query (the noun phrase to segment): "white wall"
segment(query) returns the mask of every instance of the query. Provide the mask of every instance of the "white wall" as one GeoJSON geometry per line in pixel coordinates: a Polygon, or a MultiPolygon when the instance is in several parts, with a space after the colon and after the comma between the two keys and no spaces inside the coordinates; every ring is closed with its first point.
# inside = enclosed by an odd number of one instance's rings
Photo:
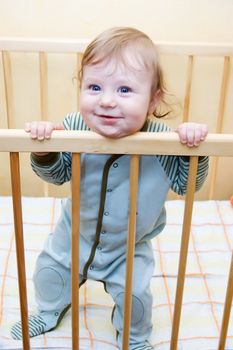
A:
{"type": "Polygon", "coordinates": [[[134,26],[148,33],[155,40],[170,41],[201,41],[220,42],[224,41],[229,42],[233,42],[233,22],[232,18],[233,10],[233,0],[0,0],[0,36],[51,37],[92,38],[101,31],[108,27],[121,25],[134,26]]]}

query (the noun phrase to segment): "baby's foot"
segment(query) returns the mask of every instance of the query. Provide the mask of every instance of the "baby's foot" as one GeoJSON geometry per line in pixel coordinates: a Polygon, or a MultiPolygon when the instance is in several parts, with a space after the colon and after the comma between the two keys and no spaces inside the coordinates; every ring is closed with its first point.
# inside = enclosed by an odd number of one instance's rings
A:
{"type": "MultiPolygon", "coordinates": [[[[47,312],[43,311],[39,313],[36,315],[31,315],[30,314],[28,323],[29,329],[29,337],[31,338],[55,329],[59,324],[63,317],[70,307],[70,305],[64,309],[59,311],[55,311],[47,312]]],[[[22,338],[22,332],[21,321],[18,321],[11,329],[11,335],[13,339],[17,340],[21,340],[22,338]]]]}

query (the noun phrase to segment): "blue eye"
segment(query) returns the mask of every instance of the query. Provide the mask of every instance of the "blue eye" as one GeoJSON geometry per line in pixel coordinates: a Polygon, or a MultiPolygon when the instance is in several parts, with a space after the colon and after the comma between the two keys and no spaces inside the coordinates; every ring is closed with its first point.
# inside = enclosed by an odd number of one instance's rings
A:
{"type": "Polygon", "coordinates": [[[121,87],[117,90],[121,93],[125,94],[131,92],[131,89],[130,88],[126,86],[123,86],[121,87]]]}
{"type": "Polygon", "coordinates": [[[100,91],[101,90],[100,86],[99,86],[95,84],[91,84],[89,87],[90,90],[95,91],[100,91]]]}

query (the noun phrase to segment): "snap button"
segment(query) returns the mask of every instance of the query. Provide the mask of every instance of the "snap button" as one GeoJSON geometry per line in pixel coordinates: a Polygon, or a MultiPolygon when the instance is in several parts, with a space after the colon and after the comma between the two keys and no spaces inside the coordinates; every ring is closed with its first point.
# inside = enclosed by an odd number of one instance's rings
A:
{"type": "Polygon", "coordinates": [[[98,250],[102,250],[102,247],[100,246],[97,247],[98,250]]]}
{"type": "Polygon", "coordinates": [[[106,232],[107,231],[103,230],[102,229],[101,234],[106,234],[106,232]]]}
{"type": "Polygon", "coordinates": [[[109,214],[109,212],[107,211],[103,213],[105,214],[103,215],[108,216],[109,214]]]}
{"type": "Polygon", "coordinates": [[[119,167],[118,166],[118,163],[114,163],[113,166],[115,168],[119,167]]]}
{"type": "Polygon", "coordinates": [[[92,264],[90,267],[90,270],[93,270],[94,268],[94,266],[92,264]]]}
{"type": "Polygon", "coordinates": [[[55,312],[55,314],[53,315],[58,316],[59,314],[59,312],[55,312]]]}
{"type": "Polygon", "coordinates": [[[106,192],[112,192],[112,189],[110,188],[106,190],[108,191],[106,192]]]}

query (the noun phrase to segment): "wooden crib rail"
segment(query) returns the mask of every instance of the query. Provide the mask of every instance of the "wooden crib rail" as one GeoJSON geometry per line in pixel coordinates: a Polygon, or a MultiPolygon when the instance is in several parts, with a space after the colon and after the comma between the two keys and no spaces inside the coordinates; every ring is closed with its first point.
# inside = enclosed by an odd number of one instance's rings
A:
{"type": "MultiPolygon", "coordinates": [[[[0,47],[1,51],[18,51],[23,52],[44,52],[53,53],[68,52],[66,53],[78,52],[82,53],[90,41],[89,39],[77,40],[71,39],[41,38],[10,37],[0,37],[0,47]]],[[[163,42],[155,41],[155,43],[161,53],[170,54],[194,55],[217,56],[233,56],[233,47],[232,43],[206,43],[192,42],[194,43],[186,42],[163,42]]]]}
{"type": "Polygon", "coordinates": [[[25,263],[24,248],[23,227],[22,210],[21,197],[20,174],[19,153],[15,152],[10,154],[11,179],[12,189],[13,208],[14,220],[15,231],[16,253],[17,260],[18,278],[19,295],[20,301],[20,306],[22,327],[23,345],[23,349],[30,349],[29,337],[28,330],[28,308],[27,304],[26,281],[26,274],[25,263]]]}
{"type": "MultiPolygon", "coordinates": [[[[26,284],[23,238],[22,215],[20,185],[19,158],[19,152],[38,151],[68,151],[73,153],[72,172],[73,172],[72,191],[72,265],[71,269],[72,291],[72,350],[79,350],[79,291],[78,287],[79,269],[79,221],[80,201],[79,194],[81,170],[80,163],[80,153],[106,153],[131,154],[130,173],[130,208],[128,226],[127,257],[123,338],[122,349],[128,350],[131,314],[132,282],[135,236],[137,191],[138,185],[139,159],[140,154],[149,155],[154,154],[191,155],[187,194],[185,200],[185,207],[181,243],[179,267],[171,337],[170,350],[177,350],[180,320],[188,249],[197,167],[199,155],[233,156],[233,134],[210,134],[200,147],[190,149],[180,143],[176,133],[140,133],[116,140],[108,139],[89,131],[85,132],[59,131],[54,132],[52,139],[42,142],[34,141],[22,130],[0,129],[0,152],[10,152],[13,205],[15,226],[17,262],[18,266],[18,278],[20,294],[20,303],[22,324],[23,344],[24,350],[30,350],[30,344],[28,334],[28,318],[26,284]]],[[[226,339],[233,293],[233,259],[230,270],[218,350],[224,350],[226,339]]]]}
{"type": "Polygon", "coordinates": [[[80,189],[81,167],[80,153],[73,153],[72,158],[72,214],[72,224],[71,247],[71,293],[72,315],[72,349],[74,350],[79,349],[79,233],[80,211],[80,189]]]}
{"type": "Polygon", "coordinates": [[[214,156],[225,156],[223,157],[233,156],[233,134],[208,134],[206,140],[198,147],[189,148],[181,144],[178,140],[178,136],[175,132],[153,133],[142,132],[116,140],[103,137],[91,131],[54,131],[51,139],[43,142],[32,140],[27,133],[20,129],[0,129],[0,152],[55,152],[62,151],[86,153],[119,154],[139,154],[150,155],[157,154],[205,156],[203,155],[214,156]]]}

